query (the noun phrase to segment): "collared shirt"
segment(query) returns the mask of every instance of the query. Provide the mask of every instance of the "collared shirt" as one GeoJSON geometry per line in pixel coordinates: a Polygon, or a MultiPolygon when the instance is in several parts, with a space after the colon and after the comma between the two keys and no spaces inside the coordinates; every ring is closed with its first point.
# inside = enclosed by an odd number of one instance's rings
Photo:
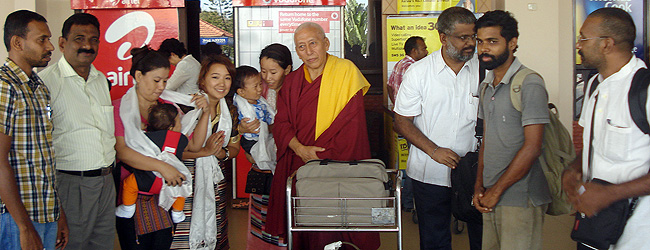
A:
{"type": "Polygon", "coordinates": [[[188,54],[177,64],[175,69],[171,76],[167,82],[166,88],[180,93],[189,94],[193,94],[199,92],[198,85],[198,81],[199,73],[201,66],[199,62],[191,55],[188,54]]]}
{"type": "MultiPolygon", "coordinates": [[[[593,140],[593,158],[592,162],[593,170],[592,177],[601,179],[616,184],[630,181],[648,174],[650,167],[650,136],[646,135],[636,126],[629,113],[628,94],[634,75],[639,68],[646,68],[645,62],[633,56],[629,62],[618,71],[604,80],[600,74],[593,77],[587,87],[582,113],[579,124],[584,127],[583,146],[583,178],[589,178],[588,173],[589,151],[592,116],[595,109],[593,140]],[[589,96],[588,91],[597,76],[600,82],[593,94],[589,96]],[[598,99],[596,104],[596,94],[598,99]]],[[[650,102],[646,102],[646,110],[650,112],[650,102]]]]}
{"type": "MultiPolygon", "coordinates": [[[[617,72],[604,79],[600,74],[593,76],[585,90],[585,97],[579,124],[584,127],[583,138],[583,176],[585,180],[590,177],[588,166],[592,115],[594,115],[592,172],[591,177],[618,184],[630,181],[648,174],[650,167],[650,137],[642,132],[633,121],[629,112],[628,95],[632,80],[637,70],[646,66],[642,60],[633,56],[628,63],[617,72]],[[596,76],[600,82],[593,94],[589,96],[589,90],[596,76]]],[[[650,232],[647,219],[650,215],[650,196],[641,196],[630,218],[618,243],[610,248],[618,250],[647,249],[649,242],[646,235],[650,232]]],[[[650,118],[650,101],[647,101],[646,109],[650,118]]]]}
{"type": "MultiPolygon", "coordinates": [[[[440,147],[449,148],[461,156],[476,149],[475,128],[477,117],[479,77],[478,60],[475,56],[463,66],[457,75],[444,61],[440,50],[436,51],[412,65],[406,72],[396,99],[395,112],[401,116],[414,117],[413,123],[425,136],[440,147]]],[[[407,173],[409,177],[421,182],[443,186],[450,186],[450,168],[433,160],[424,152],[411,144],[407,165],[407,173]]]]}
{"type": "Polygon", "coordinates": [[[403,76],[406,71],[412,64],[416,62],[413,58],[408,55],[407,55],[402,59],[395,65],[391,74],[388,80],[387,85],[393,88],[394,90],[394,94],[393,98],[396,98],[397,94],[398,91],[403,80],[403,76]]]}
{"type": "MultiPolygon", "coordinates": [[[[11,148],[9,152],[9,163],[14,172],[21,199],[29,216],[34,222],[41,223],[56,222],[59,217],[59,202],[55,187],[55,172],[54,153],[52,147],[52,124],[50,120],[49,106],[50,94],[47,88],[35,72],[30,77],[11,60],[7,59],[0,69],[0,132],[12,137],[11,148]]],[[[0,213],[8,212],[3,201],[0,207],[0,213]]]]}
{"type": "MultiPolygon", "coordinates": [[[[492,187],[508,168],[511,162],[524,144],[524,126],[528,125],[549,123],[548,108],[548,98],[543,79],[537,75],[529,75],[522,81],[521,94],[522,112],[518,111],[513,106],[510,97],[510,80],[521,67],[525,67],[515,58],[500,83],[496,87],[491,83],[495,80],[493,71],[489,71],[482,84],[488,84],[481,102],[479,110],[479,118],[483,118],[486,124],[483,143],[484,151],[484,158],[483,181],[486,188],[492,187]]],[[[503,193],[497,205],[527,207],[530,200],[534,206],[543,205],[551,201],[547,183],[540,164],[536,158],[527,175],[511,186],[503,193]]]]}
{"type": "Polygon", "coordinates": [[[54,124],[53,141],[56,154],[57,170],[78,171],[94,170],[110,165],[115,159],[115,146],[113,110],[106,77],[91,64],[89,75],[87,81],[75,72],[71,65],[66,61],[64,56],[57,63],[42,71],[40,75],[50,91],[52,99],[52,119],[54,124]]]}

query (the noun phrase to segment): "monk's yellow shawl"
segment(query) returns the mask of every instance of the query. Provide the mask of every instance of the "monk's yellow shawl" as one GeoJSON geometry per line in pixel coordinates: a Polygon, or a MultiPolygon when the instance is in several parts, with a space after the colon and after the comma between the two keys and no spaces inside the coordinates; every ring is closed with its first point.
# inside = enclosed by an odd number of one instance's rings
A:
{"type": "MultiPolygon", "coordinates": [[[[336,57],[328,54],[327,61],[322,74],[316,118],[315,140],[330,126],[349,101],[359,90],[363,90],[363,96],[367,93],[370,85],[355,64],[349,60],[336,57]]],[[[307,81],[311,83],[311,79],[307,67],[303,67],[305,72],[305,77],[307,81]]]]}

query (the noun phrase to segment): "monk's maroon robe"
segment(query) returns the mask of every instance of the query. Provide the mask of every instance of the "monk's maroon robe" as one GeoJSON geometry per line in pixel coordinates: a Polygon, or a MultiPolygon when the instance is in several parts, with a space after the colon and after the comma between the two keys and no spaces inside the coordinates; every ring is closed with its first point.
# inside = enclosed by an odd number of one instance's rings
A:
{"type": "MultiPolygon", "coordinates": [[[[320,159],[329,159],[346,161],[366,159],[371,158],[367,132],[362,90],[355,94],[329,127],[315,140],[316,115],[322,75],[310,83],[306,80],[303,65],[285,78],[283,87],[279,93],[277,104],[278,110],[272,132],[277,146],[277,165],[273,180],[268,211],[267,222],[265,231],[273,235],[279,235],[286,239],[287,224],[286,213],[286,181],[289,176],[305,163],[294,152],[289,146],[290,140],[295,136],[302,145],[323,147],[325,151],[317,153],[320,159]]],[[[317,249],[322,250],[325,245],[339,240],[351,242],[363,249],[376,249],[380,246],[379,233],[294,233],[295,249],[317,249]]]]}

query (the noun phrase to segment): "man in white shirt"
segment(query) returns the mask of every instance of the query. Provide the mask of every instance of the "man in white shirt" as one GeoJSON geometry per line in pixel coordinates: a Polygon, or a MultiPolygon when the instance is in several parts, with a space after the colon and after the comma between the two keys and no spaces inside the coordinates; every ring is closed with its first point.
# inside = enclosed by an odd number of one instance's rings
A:
{"type": "MultiPolygon", "coordinates": [[[[602,8],[591,13],[582,26],[576,45],[585,67],[598,69],[598,74],[593,77],[585,89],[585,97],[579,124],[584,127],[583,138],[584,151],[563,175],[563,188],[567,193],[570,200],[579,212],[592,216],[617,201],[634,197],[639,197],[637,205],[626,225],[622,236],[615,245],[611,245],[610,249],[650,249],[650,240],[647,236],[650,232],[650,200],[648,196],[650,192],[650,136],[642,132],[632,119],[628,104],[628,94],[634,74],[641,68],[646,68],[646,64],[632,53],[636,32],[634,22],[628,13],[618,8],[602,8]],[[614,184],[606,186],[590,182],[594,177],[614,184]],[[580,194],[579,190],[585,191],[580,194]]],[[[646,112],[650,109],[650,102],[645,102],[646,112]]],[[[590,249],[580,243],[577,249],[590,249]]]]}
{"type": "MultiPolygon", "coordinates": [[[[412,180],[417,215],[419,221],[420,249],[451,249],[451,235],[450,231],[451,203],[450,172],[457,164],[460,158],[468,152],[475,150],[476,140],[474,136],[478,104],[479,65],[475,55],[476,35],[473,29],[476,19],[472,13],[465,8],[453,7],[444,11],[440,16],[437,24],[442,48],[415,63],[407,70],[397,95],[395,107],[395,129],[412,144],[407,164],[407,174],[412,180]]],[[[472,249],[480,248],[481,227],[471,224],[468,228],[472,249]]]]}
{"type": "Polygon", "coordinates": [[[201,66],[199,62],[191,55],[188,55],[184,44],[175,38],[168,38],[162,42],[158,51],[168,58],[169,62],[173,65],[176,65],[174,71],[167,82],[166,89],[172,90],[180,93],[189,94],[194,94],[198,92],[198,79],[201,66]]]}
{"type": "Polygon", "coordinates": [[[63,57],[55,64],[45,69],[40,75],[51,92],[52,118],[54,124],[53,143],[56,154],[57,182],[57,190],[67,215],[71,236],[68,249],[87,249],[96,250],[113,248],[115,231],[115,201],[116,191],[111,173],[114,166],[115,156],[114,120],[107,78],[91,64],[97,56],[100,36],[98,19],[92,15],[85,13],[77,13],[68,18],[63,25],[62,35],[59,39],[59,48],[63,53],[63,57]]]}

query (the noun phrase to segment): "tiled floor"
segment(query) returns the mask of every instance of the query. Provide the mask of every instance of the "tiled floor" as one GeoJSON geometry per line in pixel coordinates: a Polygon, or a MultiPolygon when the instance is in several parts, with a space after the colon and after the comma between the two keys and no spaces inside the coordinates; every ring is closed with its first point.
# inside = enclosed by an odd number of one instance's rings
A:
{"type": "MultiPolygon", "coordinates": [[[[544,227],[544,250],[572,250],[576,249],[575,243],[571,240],[569,236],[573,222],[573,217],[566,215],[561,216],[546,216],[544,227]]],[[[230,209],[227,211],[229,220],[229,237],[230,245],[232,250],[242,250],[246,249],[246,245],[247,227],[246,222],[247,210],[235,209],[230,209]]],[[[402,216],[403,220],[403,250],[415,250],[419,249],[419,237],[417,224],[414,224],[411,218],[411,213],[403,212],[402,216]]],[[[393,250],[397,249],[397,238],[395,233],[381,233],[381,245],[380,250],[393,250]]],[[[452,246],[454,250],[464,250],[469,249],[467,234],[466,230],[462,230],[464,231],[457,235],[452,235],[452,246]]],[[[120,250],[119,246],[116,242],[115,249],[120,250]]]]}
{"type": "MultiPolygon", "coordinates": [[[[561,216],[546,216],[544,228],[544,250],[575,250],[576,246],[569,236],[573,222],[573,217],[566,215],[561,216]]],[[[230,245],[232,250],[241,250],[246,249],[246,222],[247,210],[236,210],[232,209],[228,211],[229,215],[230,245]]],[[[402,212],[403,224],[403,250],[414,250],[419,249],[419,237],[417,224],[414,224],[411,218],[411,213],[402,212]]],[[[381,233],[381,245],[380,250],[393,250],[397,249],[397,240],[396,233],[381,233]]],[[[463,230],[460,235],[452,235],[452,246],[454,250],[462,250],[469,249],[467,231],[463,230]]]]}

